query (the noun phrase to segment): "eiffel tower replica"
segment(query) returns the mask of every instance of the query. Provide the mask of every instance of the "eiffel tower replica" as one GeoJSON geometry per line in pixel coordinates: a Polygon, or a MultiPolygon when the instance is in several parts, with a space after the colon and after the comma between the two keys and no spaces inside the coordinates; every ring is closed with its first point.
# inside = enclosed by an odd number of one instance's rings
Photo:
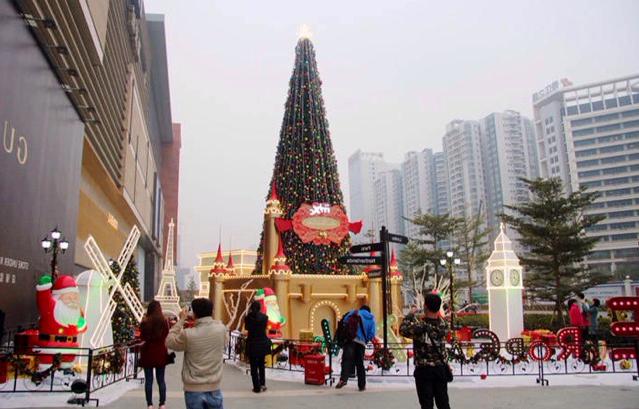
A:
{"type": "Polygon", "coordinates": [[[176,275],[174,261],[174,222],[172,218],[169,225],[164,268],[163,267],[161,280],[155,300],[159,301],[165,314],[171,313],[177,316],[181,309],[179,302],[180,301],[175,280],[176,275]]]}

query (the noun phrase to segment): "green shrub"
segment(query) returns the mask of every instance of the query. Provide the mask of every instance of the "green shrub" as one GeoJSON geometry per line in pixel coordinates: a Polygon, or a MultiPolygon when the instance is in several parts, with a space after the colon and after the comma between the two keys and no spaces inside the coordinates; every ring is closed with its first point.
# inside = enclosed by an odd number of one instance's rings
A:
{"type": "MultiPolygon", "coordinates": [[[[564,326],[559,325],[552,322],[553,314],[526,313],[524,315],[524,329],[528,330],[547,329],[555,332],[564,326]]],[[[471,314],[455,318],[456,326],[466,326],[480,328],[489,328],[489,319],[488,314],[471,314]]],[[[606,317],[599,317],[598,322],[599,323],[598,328],[599,332],[608,332],[610,327],[610,319],[606,317]]]]}
{"type": "Polygon", "coordinates": [[[470,314],[459,317],[456,317],[455,320],[456,327],[459,326],[465,326],[483,328],[489,328],[489,319],[487,314],[470,314]]]}

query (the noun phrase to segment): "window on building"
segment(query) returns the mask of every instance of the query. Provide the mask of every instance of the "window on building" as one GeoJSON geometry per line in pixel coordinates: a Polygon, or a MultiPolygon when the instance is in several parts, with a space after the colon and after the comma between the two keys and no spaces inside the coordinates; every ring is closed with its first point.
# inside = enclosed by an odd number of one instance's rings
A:
{"type": "Polygon", "coordinates": [[[618,124],[610,124],[612,125],[608,125],[595,128],[597,132],[608,132],[614,130],[620,129],[622,125],[618,124]]]}
{"type": "Polygon", "coordinates": [[[588,259],[596,260],[599,259],[606,259],[610,258],[611,252],[612,251],[593,251],[588,257],[588,259]]]}
{"type": "Polygon", "coordinates": [[[635,233],[626,233],[622,234],[610,235],[612,241],[632,240],[636,239],[637,238],[637,234],[635,233]]]}
{"type": "Polygon", "coordinates": [[[626,166],[623,166],[619,167],[615,167],[611,168],[603,169],[603,173],[604,175],[617,174],[626,172],[628,168],[626,166]]]}
{"type": "Polygon", "coordinates": [[[625,147],[624,146],[623,144],[619,144],[621,145],[617,145],[606,147],[600,148],[599,151],[601,153],[607,153],[618,152],[623,151],[625,147]]]}
{"type": "Polygon", "coordinates": [[[582,129],[573,131],[573,136],[578,137],[583,136],[590,135],[594,133],[594,128],[585,128],[587,129],[582,129]]]}
{"type": "Polygon", "coordinates": [[[616,119],[620,116],[619,115],[618,113],[613,113],[615,114],[610,114],[598,116],[594,118],[594,121],[597,122],[604,122],[616,119]]]}
{"type": "Polygon", "coordinates": [[[583,178],[588,177],[599,176],[601,172],[600,170],[594,170],[590,171],[578,172],[578,177],[583,178]]]}
{"type": "Polygon", "coordinates": [[[611,201],[607,202],[607,206],[610,207],[620,207],[629,206],[633,204],[633,200],[631,199],[625,199],[623,200],[619,200],[611,201]]]}
{"type": "Polygon", "coordinates": [[[626,160],[626,155],[618,155],[620,156],[615,156],[607,158],[602,158],[601,161],[602,164],[609,164],[623,162],[626,160]]]}
{"type": "Polygon", "coordinates": [[[630,96],[621,96],[623,97],[619,97],[619,105],[622,106],[630,105],[631,104],[631,100],[630,96]]]}
{"type": "Polygon", "coordinates": [[[627,177],[623,177],[621,178],[617,178],[609,179],[604,181],[604,185],[608,186],[611,185],[615,185],[629,183],[629,178],[627,177]]]}
{"type": "Polygon", "coordinates": [[[599,111],[604,109],[604,106],[603,101],[594,101],[592,104],[593,110],[595,111],[599,111]]]}
{"type": "MultiPolygon", "coordinates": [[[[639,116],[639,109],[634,109],[636,110],[632,110],[624,112],[621,113],[622,118],[632,117],[637,116],[639,116]]],[[[639,95],[639,94],[635,94],[635,95],[639,95]]]]}
{"type": "Polygon", "coordinates": [[[609,212],[608,215],[609,218],[625,218],[632,217],[636,214],[634,210],[627,210],[625,211],[609,212]]]}
{"type": "Polygon", "coordinates": [[[614,252],[614,256],[617,257],[621,258],[632,257],[639,257],[639,248],[628,248],[626,249],[615,250],[614,252]]]}
{"type": "Polygon", "coordinates": [[[628,195],[632,193],[632,190],[628,188],[624,189],[619,189],[609,190],[605,192],[606,197],[611,196],[617,196],[628,195]]]}
{"type": "Polygon", "coordinates": [[[612,223],[609,225],[611,230],[612,229],[621,230],[625,230],[632,229],[636,227],[636,222],[621,222],[619,223],[612,223]]]}
{"type": "Polygon", "coordinates": [[[610,99],[607,99],[605,102],[606,109],[615,108],[618,106],[617,100],[614,98],[610,99]]]}
{"type": "Polygon", "coordinates": [[[579,105],[579,109],[580,113],[588,113],[592,111],[590,103],[584,103],[586,104],[581,104],[579,105]]]}
{"type": "Polygon", "coordinates": [[[587,125],[592,123],[592,118],[588,118],[584,119],[575,119],[574,121],[570,121],[570,125],[575,126],[582,126],[587,125]]]}
{"type": "Polygon", "coordinates": [[[571,107],[567,107],[566,112],[567,115],[574,115],[578,113],[577,106],[569,106],[571,107]]]}

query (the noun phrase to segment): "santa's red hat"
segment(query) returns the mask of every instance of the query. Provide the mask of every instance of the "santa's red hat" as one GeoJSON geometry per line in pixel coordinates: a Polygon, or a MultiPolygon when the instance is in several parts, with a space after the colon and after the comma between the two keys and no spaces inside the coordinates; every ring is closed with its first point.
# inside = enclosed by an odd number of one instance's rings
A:
{"type": "Polygon", "coordinates": [[[273,296],[275,295],[274,291],[270,288],[269,287],[265,287],[264,290],[264,296],[266,297],[273,296]]]}
{"type": "Polygon", "coordinates": [[[52,288],[52,294],[57,295],[74,292],[79,292],[76,282],[73,277],[66,275],[62,275],[57,278],[52,288]]]}

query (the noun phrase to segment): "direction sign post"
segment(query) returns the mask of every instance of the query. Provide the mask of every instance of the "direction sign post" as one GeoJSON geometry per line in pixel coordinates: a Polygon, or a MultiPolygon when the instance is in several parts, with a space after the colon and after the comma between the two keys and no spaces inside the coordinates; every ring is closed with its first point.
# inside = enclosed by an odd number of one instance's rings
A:
{"type": "Polygon", "coordinates": [[[402,244],[407,244],[409,240],[406,236],[396,234],[388,233],[388,241],[395,243],[402,244]]]}
{"type": "Polygon", "coordinates": [[[383,258],[378,256],[343,256],[338,259],[342,264],[351,265],[374,265],[383,263],[383,258]]]}
{"type": "Polygon", "coordinates": [[[382,273],[381,277],[382,281],[382,291],[383,295],[382,299],[383,305],[382,311],[383,317],[383,340],[384,350],[387,350],[387,342],[388,344],[387,333],[388,299],[388,251],[388,238],[389,234],[385,226],[382,226],[380,233],[380,240],[383,244],[382,259],[382,273]]]}
{"type": "Polygon", "coordinates": [[[380,242],[376,243],[364,244],[352,246],[350,250],[350,254],[380,252],[381,256],[357,256],[349,255],[338,258],[340,263],[348,265],[380,265],[382,270],[370,271],[367,276],[372,279],[377,278],[381,278],[382,286],[382,302],[383,340],[384,350],[388,349],[388,326],[387,319],[390,308],[392,312],[392,302],[389,284],[389,265],[390,255],[389,242],[400,244],[407,244],[409,239],[405,236],[389,233],[384,225],[379,232],[380,242]]]}
{"type": "Polygon", "coordinates": [[[350,248],[350,252],[353,253],[370,253],[376,251],[380,252],[383,251],[383,243],[369,243],[371,244],[367,244],[355,245],[350,248]]]}

